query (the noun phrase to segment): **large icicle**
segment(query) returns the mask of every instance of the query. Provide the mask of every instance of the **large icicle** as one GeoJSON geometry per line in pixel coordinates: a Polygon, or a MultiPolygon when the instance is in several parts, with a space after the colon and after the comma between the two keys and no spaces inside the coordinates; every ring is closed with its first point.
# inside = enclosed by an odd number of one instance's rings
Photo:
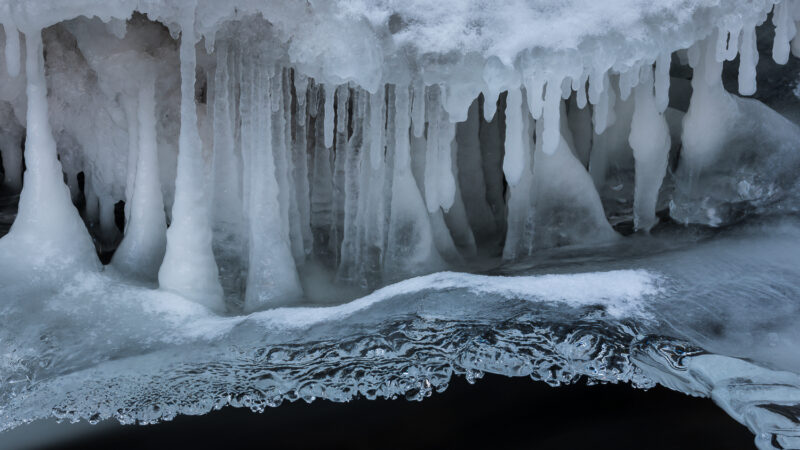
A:
{"type": "Polygon", "coordinates": [[[7,270],[23,267],[29,276],[45,273],[50,273],[57,276],[65,271],[87,269],[99,269],[99,263],[93,244],[85,226],[71,200],[69,189],[63,182],[63,176],[48,118],[47,84],[45,78],[41,30],[26,30],[27,118],[27,135],[25,149],[26,170],[24,174],[24,186],[20,197],[18,214],[8,235],[0,240],[0,255],[16,255],[7,270]]]}
{"type": "Polygon", "coordinates": [[[155,281],[166,250],[166,224],[161,187],[158,170],[158,154],[156,132],[155,99],[154,80],[147,80],[140,89],[138,99],[138,137],[137,141],[139,146],[133,193],[131,197],[130,219],[125,230],[125,236],[114,254],[111,264],[117,269],[129,276],[140,279],[155,281]]]}
{"type": "Polygon", "coordinates": [[[209,203],[206,188],[206,170],[198,128],[195,100],[195,73],[196,67],[194,13],[193,8],[188,19],[181,24],[180,62],[181,76],[181,106],[178,161],[175,185],[175,198],[172,210],[172,222],[167,232],[167,249],[158,276],[160,288],[181,294],[185,297],[218,311],[225,309],[222,299],[222,290],[212,249],[212,235],[209,214],[209,203]]]}
{"type": "Polygon", "coordinates": [[[634,226],[638,230],[647,231],[658,222],[655,215],[660,186],[666,172],[669,152],[671,144],[669,127],[663,114],[659,112],[659,107],[654,91],[654,82],[653,71],[650,66],[644,66],[641,71],[640,84],[636,87],[634,97],[635,107],[631,127],[629,141],[635,160],[634,226]]]}

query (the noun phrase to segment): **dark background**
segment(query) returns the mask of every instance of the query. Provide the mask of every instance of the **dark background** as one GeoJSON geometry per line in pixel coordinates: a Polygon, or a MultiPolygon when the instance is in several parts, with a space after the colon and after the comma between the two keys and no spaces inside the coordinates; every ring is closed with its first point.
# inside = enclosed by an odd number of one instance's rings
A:
{"type": "MultiPolygon", "coordinates": [[[[488,375],[471,386],[461,377],[455,377],[446,391],[419,402],[411,402],[404,399],[371,401],[363,399],[344,404],[323,401],[287,403],[259,414],[246,409],[228,408],[202,416],[180,416],[170,422],[148,426],[101,425],[88,434],[80,434],[40,448],[53,449],[183,448],[368,449],[679,449],[754,449],[754,435],[728,416],[709,399],[694,398],[659,387],[644,392],[626,385],[587,386],[583,383],[555,388],[527,379],[488,375]]],[[[80,425],[53,425],[60,427],[75,427],[80,425]]]]}

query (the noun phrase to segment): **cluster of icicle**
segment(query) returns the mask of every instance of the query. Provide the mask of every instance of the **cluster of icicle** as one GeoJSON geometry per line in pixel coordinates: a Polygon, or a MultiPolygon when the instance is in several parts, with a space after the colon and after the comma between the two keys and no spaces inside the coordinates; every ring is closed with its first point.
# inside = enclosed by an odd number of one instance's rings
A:
{"type": "MultiPolygon", "coordinates": [[[[194,15],[187,14],[180,27],[180,120],[174,198],[167,218],[159,173],[156,58],[140,57],[121,71],[138,71],[125,82],[107,89],[122,95],[128,140],[120,151],[128,162],[125,181],[126,221],[124,235],[109,265],[130,278],[158,281],[159,286],[223,312],[225,291],[242,293],[245,312],[291,302],[303,296],[300,272],[311,260],[329,268],[337,280],[369,287],[413,275],[438,270],[475,255],[481,246],[498,245],[505,259],[517,259],[545,246],[613,239],[616,235],[606,218],[596,186],[616,149],[627,142],[635,160],[634,227],[646,231],[656,223],[656,206],[672,143],[667,118],[672,48],[630,67],[575,67],[558,73],[554,68],[516,70],[490,57],[484,68],[484,85],[459,85],[458,80],[427,85],[420,80],[379,85],[372,93],[353,83],[319,83],[259,46],[244,45],[234,32],[215,42],[213,67],[207,78],[207,107],[199,118],[196,87],[198,68],[194,15]]],[[[59,267],[100,268],[92,241],[62,179],[62,166],[50,122],[41,29],[24,29],[26,95],[24,188],[21,192],[19,214],[9,235],[0,241],[0,251],[21,256],[17,262],[45,272],[59,267]]],[[[686,55],[695,72],[690,107],[683,120],[681,159],[690,172],[699,172],[720,152],[726,112],[736,109],[721,82],[722,62],[740,56],[739,89],[744,96],[755,92],[756,26],[766,18],[767,10],[750,22],[723,23],[711,36],[690,46],[686,55]]],[[[775,6],[775,61],[785,64],[794,45],[800,2],[783,1],[775,6]]],[[[4,16],[6,66],[11,77],[21,78],[20,39],[10,15],[4,16]]],[[[8,138],[1,150],[8,185],[21,187],[21,148],[8,138]]],[[[113,197],[103,201],[87,198],[87,210],[94,208],[103,229],[113,229],[113,197]]],[[[105,61],[122,65],[122,57],[105,61]]]]}

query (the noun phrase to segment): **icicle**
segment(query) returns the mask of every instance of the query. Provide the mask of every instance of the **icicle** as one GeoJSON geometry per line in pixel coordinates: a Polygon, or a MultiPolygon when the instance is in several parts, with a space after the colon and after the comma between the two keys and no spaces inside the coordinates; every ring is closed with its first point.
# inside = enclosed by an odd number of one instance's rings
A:
{"type": "Polygon", "coordinates": [[[671,54],[667,52],[661,52],[658,57],[655,64],[655,101],[658,112],[663,113],[667,109],[669,102],[670,73],[671,59],[671,54]]]}
{"type": "Polygon", "coordinates": [[[371,166],[373,170],[380,170],[384,161],[384,156],[385,108],[384,88],[380,88],[376,93],[370,95],[370,120],[369,153],[371,166]]]}
{"type": "Polygon", "coordinates": [[[558,147],[560,140],[560,116],[559,109],[561,102],[561,94],[560,89],[556,88],[560,85],[552,79],[547,84],[545,96],[545,103],[543,115],[543,152],[548,155],[552,155],[558,147]]]}
{"type": "Polygon", "coordinates": [[[616,103],[616,97],[614,92],[610,85],[608,74],[603,74],[602,84],[596,83],[594,88],[590,88],[590,100],[591,98],[591,92],[596,90],[602,88],[602,92],[595,94],[596,98],[593,102],[595,106],[593,120],[596,134],[601,135],[610,126],[615,122],[614,107],[616,103]]]}
{"type": "Polygon", "coordinates": [[[425,196],[426,204],[429,212],[434,213],[439,209],[440,203],[437,179],[439,173],[438,142],[438,131],[440,116],[438,109],[438,86],[432,86],[427,90],[426,97],[426,111],[427,131],[424,178],[425,196]]]}
{"type": "Polygon", "coordinates": [[[586,85],[588,78],[588,73],[584,72],[580,78],[573,80],[573,90],[575,90],[577,94],[576,99],[578,108],[584,109],[587,104],[587,89],[586,85]]]}
{"type": "Polygon", "coordinates": [[[639,84],[639,78],[640,66],[634,66],[619,76],[619,86],[620,98],[622,101],[626,101],[632,91],[633,87],[639,84]]]}
{"type": "Polygon", "coordinates": [[[634,225],[637,230],[647,231],[658,222],[655,214],[659,191],[663,179],[666,172],[669,153],[671,144],[669,127],[663,114],[659,112],[654,93],[654,80],[652,68],[648,66],[642,69],[641,83],[637,86],[635,94],[635,110],[632,121],[629,141],[635,161],[634,225]]]}
{"type": "MultiPolygon", "coordinates": [[[[304,108],[306,103],[306,97],[309,81],[306,75],[302,74],[295,70],[294,73],[294,84],[296,95],[298,105],[304,108]]],[[[303,109],[303,114],[299,114],[300,116],[304,116],[305,109],[303,109]]]]}
{"type": "Polygon", "coordinates": [[[313,251],[313,237],[310,226],[310,189],[309,182],[307,128],[306,101],[305,103],[306,89],[298,79],[303,78],[307,84],[307,78],[294,70],[295,94],[297,101],[297,110],[291,115],[295,125],[295,138],[293,143],[292,154],[293,166],[295,171],[294,176],[295,186],[294,190],[298,209],[300,231],[302,235],[304,252],[306,257],[313,251]]]}
{"type": "Polygon", "coordinates": [[[202,144],[199,134],[195,101],[195,75],[196,65],[194,19],[194,10],[192,9],[188,20],[181,24],[180,62],[181,76],[181,104],[179,148],[175,186],[175,198],[172,210],[172,222],[167,233],[167,249],[158,276],[160,286],[166,290],[173,291],[215,310],[223,311],[222,290],[218,277],[218,270],[211,247],[212,237],[209,216],[208,196],[205,190],[206,183],[202,144]]]}
{"type": "Polygon", "coordinates": [[[738,76],[739,92],[742,95],[753,95],[756,91],[757,84],[756,81],[756,68],[759,58],[756,39],[756,30],[755,26],[749,26],[744,29],[740,52],[740,63],[738,76]]]}
{"type": "Polygon", "coordinates": [[[533,119],[537,120],[541,118],[544,105],[544,101],[543,97],[546,79],[530,77],[527,80],[525,84],[525,88],[527,92],[527,100],[528,108],[533,119]]]}
{"type": "Polygon", "coordinates": [[[573,136],[573,142],[577,157],[584,166],[588,168],[593,134],[591,112],[588,108],[580,108],[577,104],[577,97],[572,97],[569,107],[568,124],[573,136]]]}
{"type": "Polygon", "coordinates": [[[425,87],[423,83],[418,83],[413,86],[412,119],[414,137],[422,137],[425,131],[425,113],[426,109],[425,102],[425,87]]]}
{"type": "Polygon", "coordinates": [[[791,40],[795,37],[797,29],[790,10],[791,6],[790,1],[786,0],[776,4],[773,14],[773,22],[775,26],[775,35],[773,45],[772,55],[775,62],[782,65],[787,63],[789,58],[791,40]]]}
{"type": "Polygon", "coordinates": [[[6,15],[3,19],[3,26],[5,33],[6,46],[5,47],[5,59],[7,71],[10,76],[15,78],[20,74],[20,58],[21,60],[20,50],[19,33],[16,26],[11,19],[11,18],[6,15]]]}
{"type": "Polygon", "coordinates": [[[503,162],[503,171],[509,184],[514,185],[518,183],[522,174],[523,166],[524,154],[527,150],[524,144],[523,124],[522,115],[522,98],[520,89],[509,89],[506,101],[506,125],[505,154],[503,162]]]}
{"type": "Polygon", "coordinates": [[[131,197],[130,220],[126,223],[125,234],[112,259],[111,265],[126,275],[149,281],[155,281],[166,250],[166,225],[159,173],[158,148],[156,132],[156,121],[154,80],[148,80],[139,91],[136,121],[137,141],[138,146],[133,195],[131,197]]]}
{"type": "Polygon", "coordinates": [[[66,270],[99,269],[99,263],[94,246],[83,222],[71,201],[69,190],[63,183],[63,174],[48,118],[47,84],[45,79],[43,49],[40,30],[26,33],[27,117],[27,131],[25,147],[25,158],[27,169],[24,174],[24,186],[20,195],[18,214],[8,234],[0,240],[0,254],[12,254],[21,255],[14,261],[17,266],[43,266],[37,274],[44,273],[59,274],[66,270]]]}
{"type": "Polygon", "coordinates": [[[443,117],[439,120],[439,124],[438,132],[437,140],[438,150],[438,162],[437,166],[440,172],[437,176],[440,205],[446,213],[453,205],[456,198],[457,190],[455,169],[453,158],[453,141],[455,137],[455,124],[443,117]]]}
{"type": "Polygon", "coordinates": [[[738,53],[739,36],[742,31],[742,27],[741,22],[737,24],[733,24],[730,29],[718,28],[718,36],[715,56],[718,62],[728,61],[732,61],[738,53]]]}
{"type": "Polygon", "coordinates": [[[324,92],[324,133],[325,145],[327,148],[331,148],[333,144],[334,132],[334,96],[336,89],[331,84],[323,86],[324,92]]]}

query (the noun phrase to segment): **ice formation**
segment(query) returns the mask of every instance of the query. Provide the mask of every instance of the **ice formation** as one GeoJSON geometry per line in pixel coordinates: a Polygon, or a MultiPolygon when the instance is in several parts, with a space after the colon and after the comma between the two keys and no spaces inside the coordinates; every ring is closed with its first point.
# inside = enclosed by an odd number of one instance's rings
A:
{"type": "MultiPolygon", "coordinates": [[[[794,164],[789,148],[799,142],[800,130],[762,105],[726,92],[721,77],[723,62],[739,57],[739,92],[755,93],[756,28],[771,16],[776,29],[772,54],[779,64],[788,61],[800,8],[793,1],[675,2],[650,5],[621,1],[604,8],[589,2],[564,7],[544,1],[488,7],[468,2],[453,10],[420,2],[337,2],[329,3],[82,1],[53,5],[39,1],[3,2],[1,16],[5,32],[2,153],[6,187],[22,191],[19,220],[3,243],[6,247],[46,249],[48,265],[99,268],[87,235],[56,174],[62,173],[102,256],[114,253],[111,267],[131,278],[157,285],[219,311],[251,311],[301,301],[312,279],[369,289],[408,277],[449,267],[469,268],[479,254],[517,260],[543,248],[615,240],[620,222],[645,233],[658,223],[657,212],[668,209],[676,221],[719,226],[737,219],[743,209],[781,202],[792,208],[790,179],[761,170],[775,152],[794,164]],[[688,110],[678,111],[683,93],[670,95],[671,54],[685,51],[683,57],[694,70],[688,110]],[[761,142],[760,155],[738,143],[749,139],[761,142]],[[25,152],[25,189],[21,183],[23,136],[25,152]],[[124,220],[118,221],[119,202],[124,201],[124,220]],[[636,42],[621,46],[620,34],[636,42]],[[760,173],[740,177],[744,167],[760,173]],[[670,27],[648,25],[668,20],[670,27]]],[[[36,250],[23,259],[37,259],[46,252],[36,250]]]]}
{"type": "MultiPolygon", "coordinates": [[[[0,146],[4,191],[19,192],[19,212],[9,233],[0,240],[0,286],[14,298],[6,301],[11,310],[24,295],[23,281],[52,289],[94,275],[134,289],[142,296],[178,297],[220,314],[253,313],[287,305],[352,298],[394,282],[447,269],[478,271],[494,264],[524,260],[558,246],[615,245],[627,231],[645,235],[667,217],[680,224],[722,227],[748,216],[798,211],[799,126],[751,96],[757,92],[758,32],[770,18],[775,28],[771,56],[779,65],[800,54],[800,0],[551,1],[449,2],[426,1],[144,0],[0,0],[4,70],[0,76],[0,146]],[[724,67],[737,68],[737,94],[725,86],[724,67]]],[[[209,315],[203,321],[247,320],[209,315]]]]}

